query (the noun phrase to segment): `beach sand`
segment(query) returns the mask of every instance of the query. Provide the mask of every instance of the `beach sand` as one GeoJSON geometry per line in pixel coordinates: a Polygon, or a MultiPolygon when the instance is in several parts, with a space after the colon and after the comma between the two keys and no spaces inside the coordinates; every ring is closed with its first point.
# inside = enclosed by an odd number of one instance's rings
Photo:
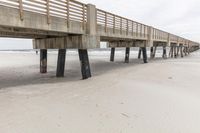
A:
{"type": "Polygon", "coordinates": [[[64,78],[55,78],[57,58],[56,52],[52,52],[48,54],[48,73],[43,75],[39,73],[39,56],[32,52],[0,52],[0,133],[199,133],[200,131],[200,55],[200,51],[195,52],[184,58],[172,59],[164,60],[158,56],[155,60],[150,60],[148,64],[143,64],[142,60],[136,59],[137,55],[133,52],[131,55],[129,64],[124,64],[124,51],[120,52],[116,52],[116,61],[113,63],[109,62],[109,52],[89,52],[89,55],[93,77],[87,80],[81,80],[80,66],[78,56],[76,52],[67,52],[66,63],[66,70],[64,78]]]}

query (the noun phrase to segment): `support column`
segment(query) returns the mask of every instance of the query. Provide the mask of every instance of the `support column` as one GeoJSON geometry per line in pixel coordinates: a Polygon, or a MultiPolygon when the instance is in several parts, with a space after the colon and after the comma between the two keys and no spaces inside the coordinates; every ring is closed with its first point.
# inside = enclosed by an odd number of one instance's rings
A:
{"type": "Polygon", "coordinates": [[[166,46],[163,46],[163,56],[161,56],[165,59],[167,59],[167,53],[166,46]]]}
{"type": "Polygon", "coordinates": [[[155,58],[157,47],[156,45],[154,48],[153,54],[153,58],[155,58]]]}
{"type": "Polygon", "coordinates": [[[174,46],[174,57],[177,58],[177,51],[176,53],[177,46],[174,46]]]}
{"type": "Polygon", "coordinates": [[[174,56],[174,48],[175,47],[171,46],[171,58],[175,57],[174,56]]]}
{"type": "Polygon", "coordinates": [[[40,49],[40,73],[47,73],[47,49],[40,49]]]}
{"type": "Polygon", "coordinates": [[[179,48],[181,47],[177,46],[177,56],[178,58],[180,49],[179,48]]]}
{"type": "Polygon", "coordinates": [[[141,59],[141,54],[142,50],[143,49],[139,48],[138,59],[141,59]]]}
{"type": "Polygon", "coordinates": [[[180,52],[182,59],[183,57],[183,48],[184,47],[180,46],[180,52]]]}
{"type": "Polygon", "coordinates": [[[185,54],[186,57],[187,55],[186,46],[185,48],[184,46],[184,50],[183,50],[185,54]]]}
{"type": "Polygon", "coordinates": [[[57,69],[57,71],[56,76],[59,77],[64,77],[65,65],[66,53],[66,49],[59,49],[58,54],[57,69]]]}
{"type": "Polygon", "coordinates": [[[115,48],[111,48],[110,61],[113,62],[114,62],[115,50],[115,48]]]}
{"type": "Polygon", "coordinates": [[[150,58],[153,59],[153,55],[154,49],[152,46],[150,49],[150,58]]]}
{"type": "Polygon", "coordinates": [[[144,63],[148,63],[147,58],[147,52],[146,47],[142,47],[141,50],[142,48],[143,58],[144,63]]]}
{"type": "Polygon", "coordinates": [[[125,59],[125,63],[129,63],[130,50],[130,47],[126,47],[125,59]]]}
{"type": "Polygon", "coordinates": [[[82,77],[83,79],[87,79],[91,77],[91,74],[89,61],[87,49],[80,49],[78,50],[79,56],[81,67],[82,77]]]}

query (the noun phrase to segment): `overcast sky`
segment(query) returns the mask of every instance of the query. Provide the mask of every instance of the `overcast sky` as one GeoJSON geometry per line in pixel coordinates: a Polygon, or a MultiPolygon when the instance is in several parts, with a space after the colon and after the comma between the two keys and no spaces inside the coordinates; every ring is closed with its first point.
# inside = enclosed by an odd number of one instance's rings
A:
{"type": "MultiPolygon", "coordinates": [[[[200,0],[79,0],[80,2],[95,4],[98,8],[129,18],[133,20],[138,21],[143,23],[175,34],[196,41],[200,42],[200,0]]],[[[1,44],[6,44],[13,43],[13,41],[3,40],[5,39],[0,39],[0,47],[1,49],[1,44]]],[[[31,41],[25,41],[21,43],[23,44],[26,43],[30,45],[31,41]]]]}

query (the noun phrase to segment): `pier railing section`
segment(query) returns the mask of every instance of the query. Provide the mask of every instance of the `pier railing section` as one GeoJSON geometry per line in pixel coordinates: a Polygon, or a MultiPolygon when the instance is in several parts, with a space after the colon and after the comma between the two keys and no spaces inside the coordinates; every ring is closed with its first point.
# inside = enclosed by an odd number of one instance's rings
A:
{"type": "MultiPolygon", "coordinates": [[[[175,35],[169,33],[152,27],[120,16],[104,11],[100,9],[96,9],[96,17],[97,33],[102,31],[104,35],[123,36],[131,37],[134,39],[152,40],[155,41],[168,42],[181,43],[191,45],[199,45],[198,43],[191,41],[175,35]]],[[[47,23],[50,24],[51,22],[51,17],[57,17],[65,19],[69,27],[69,21],[77,21],[83,24],[83,30],[86,25],[87,21],[87,4],[82,3],[74,0],[1,0],[0,5],[6,6],[19,9],[19,15],[22,21],[24,18],[24,11],[27,11],[42,14],[46,16],[47,18],[47,23]]]]}
{"type": "Polygon", "coordinates": [[[69,24],[69,21],[77,21],[83,23],[83,26],[85,22],[86,24],[87,18],[87,5],[83,3],[77,1],[71,0],[1,0],[0,3],[0,5],[2,5],[10,7],[19,9],[20,17],[23,21],[24,17],[24,11],[28,11],[32,12],[46,15],[47,19],[47,23],[50,24],[51,22],[51,16],[66,19],[66,23],[69,24]]]}

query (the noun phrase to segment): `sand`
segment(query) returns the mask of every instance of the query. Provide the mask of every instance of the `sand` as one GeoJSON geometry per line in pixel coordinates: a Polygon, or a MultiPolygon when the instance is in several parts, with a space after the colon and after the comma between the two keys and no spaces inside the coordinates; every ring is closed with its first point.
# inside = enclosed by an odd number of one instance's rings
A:
{"type": "Polygon", "coordinates": [[[68,52],[66,60],[66,69],[65,78],[55,78],[57,55],[54,51],[48,54],[48,73],[43,75],[39,74],[39,56],[32,52],[0,52],[0,133],[199,133],[200,131],[200,64],[200,51],[195,52],[184,58],[172,59],[164,60],[160,58],[160,54],[155,60],[150,60],[149,64],[143,64],[141,60],[136,59],[136,54],[132,52],[129,64],[124,64],[124,51],[117,52],[116,59],[114,63],[109,62],[109,52],[89,52],[93,78],[86,80],[81,80],[80,67],[77,52],[68,52]]]}

